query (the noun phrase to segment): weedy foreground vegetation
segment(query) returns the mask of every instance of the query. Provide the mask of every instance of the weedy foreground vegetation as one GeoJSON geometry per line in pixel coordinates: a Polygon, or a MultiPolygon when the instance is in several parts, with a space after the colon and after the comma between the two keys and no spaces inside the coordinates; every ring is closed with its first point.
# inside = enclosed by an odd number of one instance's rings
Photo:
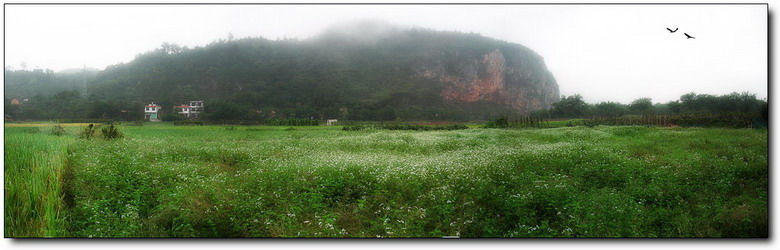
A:
{"type": "Polygon", "coordinates": [[[172,125],[118,126],[125,137],[111,140],[78,138],[83,128],[64,126],[65,134],[60,137],[42,128],[5,127],[5,237],[432,237],[452,236],[471,237],[768,237],[768,142],[766,129],[667,128],[661,127],[568,127],[545,129],[471,129],[423,131],[395,130],[371,130],[345,131],[338,127],[271,127],[172,126],[172,125]]]}
{"type": "Polygon", "coordinates": [[[64,208],[62,201],[64,192],[63,187],[64,168],[67,163],[67,148],[75,139],[71,137],[61,137],[56,135],[61,131],[56,127],[49,133],[38,127],[15,127],[5,129],[4,186],[5,197],[4,202],[4,225],[5,237],[53,237],[66,235],[64,208]]]}

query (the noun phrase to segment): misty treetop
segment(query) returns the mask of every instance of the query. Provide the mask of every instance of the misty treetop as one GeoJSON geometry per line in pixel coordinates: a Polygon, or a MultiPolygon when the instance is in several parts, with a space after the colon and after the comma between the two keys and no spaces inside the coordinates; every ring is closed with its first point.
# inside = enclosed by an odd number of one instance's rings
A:
{"type": "Polygon", "coordinates": [[[36,69],[29,71],[21,69],[16,71],[10,66],[5,68],[5,98],[29,99],[37,95],[50,96],[65,91],[75,91],[84,93],[86,84],[90,84],[98,72],[96,69],[75,69],[65,70],[56,73],[51,70],[36,69]]]}

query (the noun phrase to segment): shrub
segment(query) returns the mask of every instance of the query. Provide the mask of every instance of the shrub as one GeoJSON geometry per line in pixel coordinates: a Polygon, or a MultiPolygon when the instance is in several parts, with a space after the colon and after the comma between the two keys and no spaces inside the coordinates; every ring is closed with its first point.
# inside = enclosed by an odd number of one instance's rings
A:
{"type": "Polygon", "coordinates": [[[674,115],[654,115],[632,116],[612,117],[604,118],[598,117],[584,121],[585,125],[633,125],[656,126],[673,126],[673,125],[685,127],[715,127],[738,128],[762,128],[765,124],[758,113],[736,112],[730,112],[728,113],[690,113],[674,115]]]}
{"type": "Polygon", "coordinates": [[[56,119],[58,120],[53,120],[57,123],[107,123],[112,121],[108,119],[56,119]]]}
{"type": "Polygon", "coordinates": [[[81,137],[79,138],[89,139],[95,136],[96,130],[97,132],[97,128],[100,125],[96,126],[94,124],[90,124],[82,130],[79,136],[81,137]]]}
{"type": "Polygon", "coordinates": [[[463,124],[454,124],[452,125],[448,125],[444,126],[445,130],[457,130],[468,129],[468,126],[467,126],[463,124]]]}
{"type": "Polygon", "coordinates": [[[271,126],[319,126],[319,121],[317,120],[303,119],[269,119],[265,121],[265,124],[271,126]]]}
{"type": "Polygon", "coordinates": [[[510,119],[510,117],[506,115],[503,115],[491,121],[488,121],[484,126],[484,128],[529,128],[533,127],[536,128],[545,127],[546,125],[542,123],[542,118],[540,117],[531,116],[519,117],[515,119],[510,119]]]}
{"type": "Polygon", "coordinates": [[[51,133],[57,136],[61,136],[65,134],[65,131],[63,127],[59,124],[56,124],[52,129],[51,133]]]}
{"type": "Polygon", "coordinates": [[[356,131],[368,129],[398,130],[410,130],[419,131],[442,130],[452,130],[469,129],[466,125],[461,124],[441,125],[420,125],[402,124],[392,123],[390,124],[381,124],[363,125],[345,126],[341,129],[344,131],[356,131]]]}
{"type": "Polygon", "coordinates": [[[178,114],[170,113],[169,113],[162,116],[162,120],[168,122],[174,122],[183,120],[182,116],[178,114]]]}
{"type": "Polygon", "coordinates": [[[356,125],[354,126],[345,126],[341,129],[344,131],[355,131],[364,130],[365,128],[365,126],[360,125],[356,125]]]}
{"type": "Polygon", "coordinates": [[[202,121],[186,120],[180,120],[182,121],[177,121],[173,123],[176,126],[193,126],[195,125],[200,126],[204,125],[202,121]]]}
{"type": "Polygon", "coordinates": [[[102,137],[105,139],[116,139],[123,138],[124,136],[118,129],[114,124],[109,124],[109,125],[102,128],[101,131],[102,137]]]}
{"type": "Polygon", "coordinates": [[[503,116],[498,118],[494,121],[494,123],[495,127],[500,128],[505,128],[509,127],[509,121],[507,116],[503,116]]]}

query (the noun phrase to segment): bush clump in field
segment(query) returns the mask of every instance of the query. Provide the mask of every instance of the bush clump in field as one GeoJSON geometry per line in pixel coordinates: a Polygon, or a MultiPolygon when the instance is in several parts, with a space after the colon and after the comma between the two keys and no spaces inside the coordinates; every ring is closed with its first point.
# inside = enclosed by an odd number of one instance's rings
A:
{"type": "Polygon", "coordinates": [[[181,115],[177,114],[170,113],[162,116],[162,120],[168,122],[174,122],[183,120],[183,118],[181,115]]]}
{"type": "Polygon", "coordinates": [[[497,118],[493,121],[489,121],[485,126],[485,128],[508,128],[509,126],[509,121],[507,116],[502,116],[497,118]]]}
{"type": "Polygon", "coordinates": [[[602,125],[621,126],[630,125],[635,126],[639,125],[644,126],[671,126],[694,127],[710,127],[733,128],[761,128],[766,127],[766,121],[762,120],[759,113],[734,112],[728,113],[692,113],[672,115],[653,115],[610,117],[595,117],[591,119],[584,120],[584,125],[591,127],[597,125],[602,125]]]}
{"type": "Polygon", "coordinates": [[[57,136],[61,136],[65,134],[65,130],[64,129],[60,124],[56,124],[52,129],[51,133],[57,136]]]}
{"type": "Polygon", "coordinates": [[[204,124],[203,121],[187,120],[183,120],[179,121],[176,121],[172,123],[176,126],[193,126],[198,125],[196,126],[201,126],[204,124]]]}
{"type": "Polygon", "coordinates": [[[303,119],[269,119],[265,121],[265,124],[271,126],[319,126],[319,121],[317,120],[303,119]]]}
{"type": "Polygon", "coordinates": [[[108,119],[58,119],[54,121],[58,123],[107,123],[112,121],[108,119]]]}
{"type": "Polygon", "coordinates": [[[345,126],[341,129],[344,131],[356,131],[363,130],[367,127],[360,125],[357,125],[353,126],[345,126]]]}
{"type": "Polygon", "coordinates": [[[79,135],[79,137],[85,139],[89,139],[95,136],[97,129],[100,126],[95,126],[94,124],[90,124],[82,130],[79,135]]]}
{"type": "Polygon", "coordinates": [[[504,115],[496,118],[492,121],[488,121],[484,126],[484,128],[536,128],[549,127],[549,123],[543,123],[543,119],[540,117],[529,116],[512,119],[508,116],[504,115]]]}
{"type": "Polygon", "coordinates": [[[108,126],[101,128],[101,133],[103,138],[106,139],[116,139],[123,138],[124,136],[114,124],[109,124],[108,126]]]}
{"type": "Polygon", "coordinates": [[[370,129],[393,130],[408,130],[419,131],[442,130],[454,130],[469,129],[466,125],[461,124],[439,125],[423,125],[401,124],[376,124],[372,125],[362,125],[346,126],[341,129],[344,131],[356,131],[370,129]]]}

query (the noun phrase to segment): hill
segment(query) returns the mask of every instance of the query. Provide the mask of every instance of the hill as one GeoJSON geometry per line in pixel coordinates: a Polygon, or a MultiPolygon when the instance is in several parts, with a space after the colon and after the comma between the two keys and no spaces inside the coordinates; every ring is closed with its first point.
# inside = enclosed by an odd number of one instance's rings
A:
{"type": "MultiPolygon", "coordinates": [[[[172,106],[192,100],[204,100],[213,118],[243,120],[289,117],[322,119],[333,118],[352,120],[480,120],[507,113],[523,113],[547,108],[559,98],[558,86],[552,74],[546,69],[542,57],[524,46],[494,39],[476,34],[401,27],[375,22],[360,22],[331,28],[307,40],[251,38],[220,40],[203,47],[189,48],[167,43],[155,50],[139,55],[132,62],[110,66],[89,79],[87,92],[90,99],[117,109],[139,111],[144,104],[153,101],[172,111],[172,106]]],[[[17,91],[7,87],[6,98],[28,92],[17,91]]],[[[115,115],[110,111],[92,115],[110,118],[115,115]]],[[[7,77],[6,86],[17,86],[21,84],[9,82],[7,77]]]]}

